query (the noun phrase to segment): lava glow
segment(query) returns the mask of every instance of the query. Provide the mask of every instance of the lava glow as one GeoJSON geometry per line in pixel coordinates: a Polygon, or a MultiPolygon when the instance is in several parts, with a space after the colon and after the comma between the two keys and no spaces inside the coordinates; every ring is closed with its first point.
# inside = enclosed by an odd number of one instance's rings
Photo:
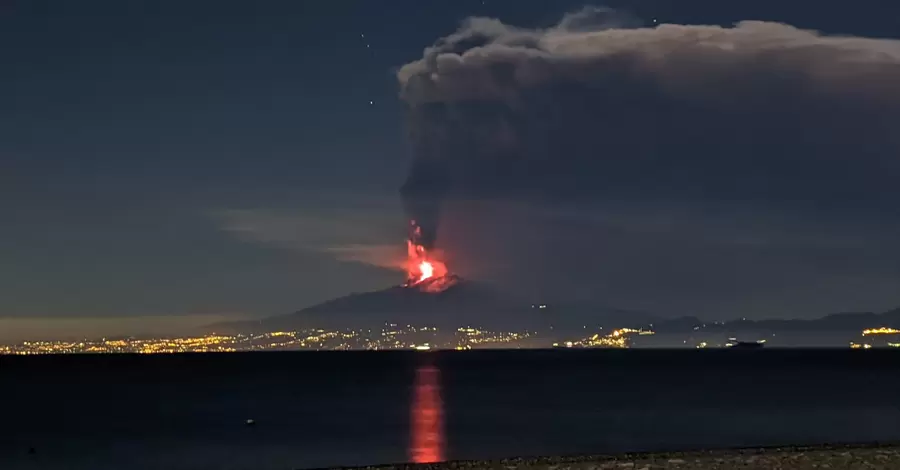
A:
{"type": "Polygon", "coordinates": [[[434,272],[434,268],[431,262],[424,261],[419,264],[419,269],[421,273],[419,279],[419,283],[432,277],[434,272]]]}
{"type": "Polygon", "coordinates": [[[448,272],[446,265],[437,258],[436,253],[430,252],[419,241],[421,237],[421,229],[412,221],[410,235],[407,241],[407,260],[406,264],[407,278],[406,287],[419,286],[428,290],[442,291],[445,287],[443,282],[437,282],[446,276],[448,272]]]}
{"type": "Polygon", "coordinates": [[[407,286],[412,286],[436,280],[447,275],[448,271],[445,264],[437,259],[432,255],[421,245],[415,244],[411,239],[408,243],[408,257],[406,265],[407,275],[407,286]]]}

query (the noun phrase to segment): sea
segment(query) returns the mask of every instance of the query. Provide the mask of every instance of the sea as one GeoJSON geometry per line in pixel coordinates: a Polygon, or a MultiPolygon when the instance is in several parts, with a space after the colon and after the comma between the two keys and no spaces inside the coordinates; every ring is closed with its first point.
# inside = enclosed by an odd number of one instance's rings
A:
{"type": "Polygon", "coordinates": [[[785,445],[900,441],[900,351],[835,349],[691,350],[536,350],[413,352],[271,352],[159,355],[0,356],[0,469],[118,469],[295,469],[445,460],[785,445]]]}

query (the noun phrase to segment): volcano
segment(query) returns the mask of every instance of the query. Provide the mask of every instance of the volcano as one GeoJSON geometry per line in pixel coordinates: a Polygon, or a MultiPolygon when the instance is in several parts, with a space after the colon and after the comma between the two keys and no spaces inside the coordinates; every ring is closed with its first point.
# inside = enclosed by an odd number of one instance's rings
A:
{"type": "Polygon", "coordinates": [[[546,323],[545,312],[532,308],[531,304],[499,292],[488,285],[463,279],[453,274],[426,280],[412,285],[403,285],[370,292],[354,293],[305,308],[295,313],[267,318],[257,322],[228,325],[229,329],[264,331],[293,330],[308,328],[345,329],[380,328],[386,323],[453,328],[468,325],[497,328],[514,326],[516,330],[541,327],[546,323]]]}
{"type": "Polygon", "coordinates": [[[548,327],[563,330],[570,329],[580,331],[586,327],[581,319],[606,315],[605,320],[618,327],[648,324],[649,317],[638,313],[586,305],[556,303],[552,306],[527,302],[499,291],[486,284],[464,279],[450,272],[443,259],[443,253],[430,245],[434,238],[425,235],[416,221],[411,220],[407,242],[406,279],[404,284],[376,291],[352,294],[327,301],[287,315],[271,317],[259,321],[226,323],[211,326],[216,332],[231,331],[239,332],[256,331],[293,331],[313,328],[346,330],[379,329],[388,324],[435,327],[445,329],[473,326],[504,331],[543,330],[548,327]]]}

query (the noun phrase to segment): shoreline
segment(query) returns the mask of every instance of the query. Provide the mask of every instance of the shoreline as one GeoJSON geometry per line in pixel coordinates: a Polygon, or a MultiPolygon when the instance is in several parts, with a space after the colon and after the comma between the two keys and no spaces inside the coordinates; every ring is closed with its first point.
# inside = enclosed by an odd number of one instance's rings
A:
{"type": "Polygon", "coordinates": [[[755,447],[707,450],[646,452],[613,454],[562,456],[519,457],[491,460],[461,460],[436,463],[408,463],[350,467],[335,467],[328,470],[405,470],[482,469],[501,470],[524,469],[557,470],[650,470],[685,469],[697,470],[768,469],[793,470],[826,469],[830,470],[863,468],[877,470],[900,469],[900,442],[853,444],[831,444],[800,446],[755,447]]]}

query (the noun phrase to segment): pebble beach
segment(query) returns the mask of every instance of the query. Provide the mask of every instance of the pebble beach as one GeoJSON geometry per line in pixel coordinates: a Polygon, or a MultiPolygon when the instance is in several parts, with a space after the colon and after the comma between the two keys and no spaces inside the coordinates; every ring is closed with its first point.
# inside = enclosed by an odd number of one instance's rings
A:
{"type": "Polygon", "coordinates": [[[488,461],[457,461],[429,464],[412,464],[360,467],[369,470],[479,470],[483,469],[500,470],[528,469],[543,470],[731,470],[775,469],[779,470],[844,469],[864,469],[879,470],[900,469],[900,444],[882,445],[798,447],[758,448],[701,452],[648,453],[613,455],[558,457],[517,458],[488,461]]]}

